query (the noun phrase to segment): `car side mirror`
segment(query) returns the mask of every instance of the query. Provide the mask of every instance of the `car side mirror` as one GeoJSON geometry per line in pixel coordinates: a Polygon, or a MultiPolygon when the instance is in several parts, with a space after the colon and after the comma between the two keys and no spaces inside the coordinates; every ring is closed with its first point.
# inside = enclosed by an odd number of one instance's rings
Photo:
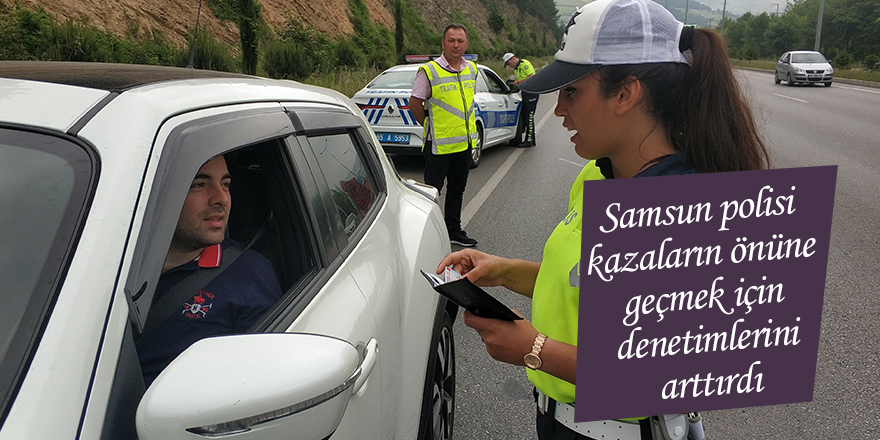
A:
{"type": "Polygon", "coordinates": [[[138,437],[142,440],[192,439],[199,436],[214,437],[233,435],[238,439],[291,438],[316,440],[328,438],[338,427],[354,390],[355,382],[360,374],[360,356],[356,348],[346,341],[321,335],[274,333],[221,336],[200,340],[179,355],[157,378],[146,391],[138,407],[136,419],[138,437]]]}
{"type": "Polygon", "coordinates": [[[833,65],[833,60],[831,59],[827,59],[827,61],[829,65],[833,65]]]}

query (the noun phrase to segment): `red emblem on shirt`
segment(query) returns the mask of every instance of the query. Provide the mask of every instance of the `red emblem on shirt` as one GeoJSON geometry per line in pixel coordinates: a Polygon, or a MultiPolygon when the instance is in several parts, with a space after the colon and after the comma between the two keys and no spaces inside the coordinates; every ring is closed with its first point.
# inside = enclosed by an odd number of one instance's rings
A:
{"type": "Polygon", "coordinates": [[[212,299],[215,297],[212,293],[202,290],[200,290],[198,294],[192,298],[191,303],[184,303],[184,308],[182,312],[187,318],[196,319],[200,319],[205,317],[207,313],[212,307],[212,303],[206,303],[208,299],[212,299]]]}

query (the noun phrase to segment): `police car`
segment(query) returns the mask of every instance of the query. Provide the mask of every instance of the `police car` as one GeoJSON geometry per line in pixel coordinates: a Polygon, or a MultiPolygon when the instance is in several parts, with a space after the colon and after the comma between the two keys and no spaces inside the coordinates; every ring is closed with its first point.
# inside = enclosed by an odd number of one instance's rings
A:
{"type": "MultiPolygon", "coordinates": [[[[418,270],[433,268],[451,249],[434,189],[398,177],[357,106],[339,92],[294,82],[191,69],[116,64],[0,61],[0,273],[0,439],[313,439],[450,439],[455,401],[455,365],[452,323],[458,309],[431,289],[418,270]],[[152,301],[185,199],[200,166],[223,154],[231,179],[227,236],[262,254],[276,273],[283,295],[246,333],[200,339],[179,355],[146,388],[135,344],[158,305],[152,301]]],[[[215,311],[188,299],[168,313],[202,315],[215,311]]]]}
{"type": "MultiPolygon", "coordinates": [[[[408,56],[407,59],[413,63],[393,67],[386,70],[376,77],[365,87],[354,95],[353,99],[370,123],[385,152],[393,154],[420,154],[424,142],[422,126],[418,124],[413,116],[408,103],[416,73],[420,65],[415,63],[429,61],[429,56],[408,56]]],[[[476,81],[475,106],[478,135],[477,145],[472,150],[472,168],[479,165],[483,149],[502,144],[518,144],[522,131],[520,114],[522,106],[521,93],[512,91],[494,71],[483,65],[478,64],[479,74],[476,81]]]]}

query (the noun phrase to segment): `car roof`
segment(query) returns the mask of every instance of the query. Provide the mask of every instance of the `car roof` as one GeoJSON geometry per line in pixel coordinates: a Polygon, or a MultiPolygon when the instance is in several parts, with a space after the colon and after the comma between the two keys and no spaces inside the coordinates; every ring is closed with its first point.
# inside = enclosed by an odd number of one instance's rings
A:
{"type": "Polygon", "coordinates": [[[89,119],[97,112],[120,101],[122,106],[136,107],[140,110],[135,117],[146,120],[198,109],[224,105],[263,102],[298,102],[347,107],[354,113],[360,112],[348,98],[333,90],[286,80],[278,80],[232,73],[174,67],[97,63],[14,61],[0,61],[0,96],[4,96],[4,105],[0,107],[0,123],[19,124],[65,131],[89,119]]]}
{"type": "Polygon", "coordinates": [[[165,81],[201,78],[255,78],[251,76],[233,73],[187,68],[145,65],[79,62],[31,61],[1,61],[0,66],[0,77],[45,82],[118,92],[149,84],[165,81]]]}

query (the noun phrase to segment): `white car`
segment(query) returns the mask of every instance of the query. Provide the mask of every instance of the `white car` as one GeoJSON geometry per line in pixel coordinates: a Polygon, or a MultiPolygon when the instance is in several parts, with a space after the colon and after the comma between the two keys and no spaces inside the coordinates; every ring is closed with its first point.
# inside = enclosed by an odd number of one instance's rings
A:
{"type": "Polygon", "coordinates": [[[455,382],[452,322],[458,309],[437,295],[420,275],[419,269],[432,270],[451,249],[434,189],[398,178],[357,106],[337,92],[292,82],[189,69],[82,63],[0,62],[0,273],[0,439],[186,439],[209,438],[262,439],[450,439],[452,432],[455,382]],[[232,207],[228,229],[231,238],[248,243],[270,260],[285,293],[248,333],[202,339],[178,356],[146,390],[134,344],[144,324],[186,193],[202,164],[219,154],[226,156],[232,178],[232,207]]]}
{"type": "Polygon", "coordinates": [[[775,84],[780,84],[784,79],[788,86],[793,86],[797,83],[808,84],[823,84],[827,87],[831,87],[833,80],[834,70],[830,63],[821,53],[814,51],[791,51],[783,54],[778,61],[774,76],[774,80],[775,84]]]}
{"type": "MultiPolygon", "coordinates": [[[[420,154],[424,142],[423,127],[415,121],[408,102],[419,63],[394,66],[384,71],[352,97],[370,123],[385,151],[392,154],[420,154]]],[[[483,65],[478,65],[479,73],[474,97],[478,139],[476,145],[472,150],[472,167],[479,166],[483,149],[502,144],[518,144],[523,130],[521,119],[522,98],[520,92],[511,90],[494,71],[483,65]]]]}

